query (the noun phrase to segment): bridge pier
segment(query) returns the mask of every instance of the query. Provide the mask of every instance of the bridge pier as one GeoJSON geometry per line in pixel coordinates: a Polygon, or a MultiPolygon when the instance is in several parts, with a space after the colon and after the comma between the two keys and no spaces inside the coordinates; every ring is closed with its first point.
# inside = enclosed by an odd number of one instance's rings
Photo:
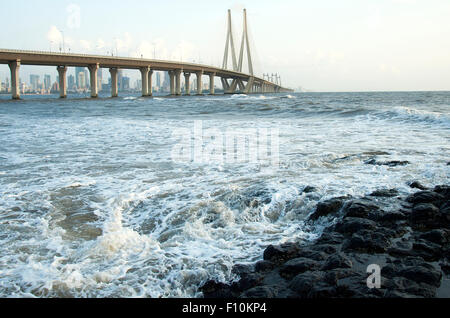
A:
{"type": "Polygon", "coordinates": [[[170,95],[175,95],[175,76],[174,71],[169,71],[168,74],[169,72],[170,82],[170,95]]]}
{"type": "Polygon", "coordinates": [[[209,86],[210,94],[211,95],[215,95],[215,86],[214,82],[216,74],[217,73],[211,73],[209,74],[210,80],[209,86]]]}
{"type": "Polygon", "coordinates": [[[192,74],[188,73],[184,73],[185,79],[185,95],[188,96],[190,95],[190,75],[192,74]]]}
{"type": "Polygon", "coordinates": [[[143,67],[141,68],[140,69],[141,74],[142,90],[142,95],[143,97],[147,97],[148,95],[148,79],[150,68],[151,67],[143,67]]]}
{"type": "Polygon", "coordinates": [[[9,66],[11,74],[11,83],[12,99],[17,100],[21,99],[20,98],[19,75],[19,70],[21,65],[21,61],[20,60],[16,60],[14,61],[9,63],[9,66]]]}
{"type": "Polygon", "coordinates": [[[203,95],[203,91],[202,82],[203,71],[199,71],[196,73],[197,81],[197,95],[203,95]]]}
{"type": "Polygon", "coordinates": [[[99,64],[98,63],[96,64],[92,64],[88,66],[88,67],[90,74],[90,84],[91,94],[91,98],[97,98],[98,96],[98,81],[97,72],[99,68],[99,64]]]}
{"type": "Polygon", "coordinates": [[[118,69],[116,68],[110,68],[109,70],[111,78],[111,97],[113,98],[118,97],[118,69]]]}
{"type": "Polygon", "coordinates": [[[58,66],[57,69],[59,77],[59,84],[60,98],[66,98],[67,96],[67,86],[66,79],[67,67],[65,66],[58,66]]]}
{"type": "Polygon", "coordinates": [[[175,95],[177,96],[181,96],[181,76],[182,70],[178,70],[180,69],[174,71],[175,73],[175,95]]]}
{"type": "Polygon", "coordinates": [[[150,68],[148,75],[148,96],[153,96],[153,92],[152,81],[153,70],[151,69],[150,68]]]}

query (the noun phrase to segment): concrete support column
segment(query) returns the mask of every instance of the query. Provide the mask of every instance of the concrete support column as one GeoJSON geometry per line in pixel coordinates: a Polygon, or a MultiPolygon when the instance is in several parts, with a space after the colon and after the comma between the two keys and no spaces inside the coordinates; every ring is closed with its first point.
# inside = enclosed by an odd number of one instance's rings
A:
{"type": "Polygon", "coordinates": [[[57,69],[59,77],[59,84],[60,98],[66,98],[67,96],[67,86],[66,79],[67,67],[65,66],[58,66],[57,69]]]}
{"type": "Polygon", "coordinates": [[[21,63],[20,59],[15,61],[11,62],[10,61],[9,66],[11,74],[11,85],[12,99],[19,100],[20,98],[19,75],[19,71],[21,63]]]}
{"type": "Polygon", "coordinates": [[[190,95],[190,75],[192,74],[188,73],[186,73],[184,74],[185,78],[185,95],[190,95]]]}
{"type": "Polygon", "coordinates": [[[181,74],[182,70],[175,70],[175,80],[176,86],[175,84],[176,90],[175,94],[178,96],[182,95],[181,94],[181,74]]]}
{"type": "Polygon", "coordinates": [[[99,68],[99,64],[97,63],[98,64],[93,64],[88,66],[88,67],[90,74],[90,84],[91,94],[91,98],[97,98],[98,96],[98,81],[97,72],[99,68]]]}
{"type": "Polygon", "coordinates": [[[169,71],[170,81],[170,95],[175,95],[175,75],[174,71],[169,71]]]}
{"type": "Polygon", "coordinates": [[[144,68],[140,68],[142,85],[142,96],[144,97],[148,96],[148,76],[150,69],[150,67],[142,67],[144,68]]]}
{"type": "Polygon", "coordinates": [[[111,79],[111,97],[118,97],[118,69],[116,68],[110,68],[109,71],[110,71],[111,79]]]}
{"type": "Polygon", "coordinates": [[[148,96],[152,96],[153,95],[152,78],[153,72],[150,68],[150,70],[148,74],[148,96]]]}
{"type": "Polygon", "coordinates": [[[203,91],[202,83],[202,79],[203,71],[200,71],[196,73],[197,81],[197,95],[202,95],[203,91]]]}
{"type": "Polygon", "coordinates": [[[214,95],[215,93],[214,81],[215,79],[216,73],[212,73],[209,75],[210,79],[209,87],[210,91],[210,95],[214,95]]]}

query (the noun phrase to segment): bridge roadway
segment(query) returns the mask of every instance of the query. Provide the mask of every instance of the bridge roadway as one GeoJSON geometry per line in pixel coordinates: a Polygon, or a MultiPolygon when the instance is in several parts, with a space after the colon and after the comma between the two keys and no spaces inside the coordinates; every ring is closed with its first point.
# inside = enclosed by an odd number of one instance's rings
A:
{"type": "Polygon", "coordinates": [[[243,93],[247,94],[258,93],[292,92],[292,90],[280,86],[264,79],[243,73],[206,65],[190,63],[139,58],[133,58],[63,53],[57,53],[17,50],[0,49],[0,64],[8,64],[11,71],[11,90],[13,99],[20,99],[19,70],[21,65],[31,65],[56,66],[59,74],[59,81],[60,97],[64,99],[67,95],[67,84],[66,75],[68,67],[87,67],[90,75],[91,98],[98,98],[97,73],[98,68],[109,68],[111,76],[111,97],[118,97],[118,69],[135,69],[140,70],[142,78],[142,96],[152,96],[152,77],[153,71],[168,71],[170,76],[170,95],[180,96],[182,94],[181,87],[181,73],[185,75],[185,94],[190,95],[190,75],[195,73],[197,84],[196,95],[201,95],[203,91],[202,78],[203,74],[209,76],[209,93],[214,95],[214,77],[220,77],[225,94],[243,93]]]}

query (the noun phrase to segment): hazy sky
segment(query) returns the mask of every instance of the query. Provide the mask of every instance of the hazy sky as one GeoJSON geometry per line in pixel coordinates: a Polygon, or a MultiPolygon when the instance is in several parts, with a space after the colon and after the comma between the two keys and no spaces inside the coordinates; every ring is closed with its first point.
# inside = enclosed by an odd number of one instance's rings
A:
{"type": "MultiPolygon", "coordinates": [[[[117,51],[120,55],[152,58],[156,52],[156,58],[197,61],[207,64],[219,65],[222,61],[226,34],[226,9],[232,9],[235,41],[240,44],[242,20],[242,8],[247,8],[256,70],[258,74],[279,72],[282,77],[283,84],[295,88],[300,86],[317,91],[430,90],[450,90],[450,0],[272,0],[225,1],[187,0],[158,1],[150,0],[88,0],[42,0],[38,1],[16,0],[2,2],[0,14],[0,48],[58,51],[64,34],[65,49],[74,52],[105,54],[117,51]]],[[[56,77],[56,68],[22,66],[21,78],[28,82],[30,73],[50,73],[56,77]]],[[[3,81],[9,74],[8,67],[0,64],[0,77],[3,81]]],[[[138,71],[128,71],[130,76],[137,79],[138,71]]]]}

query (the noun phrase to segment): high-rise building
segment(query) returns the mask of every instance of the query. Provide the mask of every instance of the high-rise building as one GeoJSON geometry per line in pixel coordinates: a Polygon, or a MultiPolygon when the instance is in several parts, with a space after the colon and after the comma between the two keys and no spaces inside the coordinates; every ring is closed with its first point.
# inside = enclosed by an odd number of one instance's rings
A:
{"type": "Polygon", "coordinates": [[[69,75],[68,78],[68,85],[67,83],[68,90],[76,90],[75,77],[73,75],[69,75]]]}
{"type": "Polygon", "coordinates": [[[31,74],[30,77],[30,82],[31,88],[33,91],[37,91],[39,87],[39,75],[37,75],[31,74]]]}
{"type": "Polygon", "coordinates": [[[51,87],[51,76],[47,74],[45,75],[44,76],[44,89],[47,91],[49,91],[51,87]]]}
{"type": "Polygon", "coordinates": [[[125,76],[123,77],[122,78],[122,90],[125,91],[130,90],[130,78],[125,76]]]}
{"type": "Polygon", "coordinates": [[[156,72],[156,88],[159,90],[161,86],[161,74],[160,72],[156,72]]]}
{"type": "Polygon", "coordinates": [[[83,72],[79,72],[77,75],[77,89],[82,90],[86,89],[86,76],[84,70],[83,72]]]}
{"type": "Polygon", "coordinates": [[[88,88],[88,81],[89,75],[87,69],[84,67],[76,67],[75,69],[75,73],[76,85],[78,89],[84,89],[88,88]],[[80,83],[80,78],[84,79],[83,83],[80,83]],[[79,75],[80,73],[84,74],[81,78],[79,75]]]}
{"type": "Polygon", "coordinates": [[[170,91],[170,77],[168,72],[164,72],[164,79],[163,84],[162,91],[166,92],[170,91]]]}

